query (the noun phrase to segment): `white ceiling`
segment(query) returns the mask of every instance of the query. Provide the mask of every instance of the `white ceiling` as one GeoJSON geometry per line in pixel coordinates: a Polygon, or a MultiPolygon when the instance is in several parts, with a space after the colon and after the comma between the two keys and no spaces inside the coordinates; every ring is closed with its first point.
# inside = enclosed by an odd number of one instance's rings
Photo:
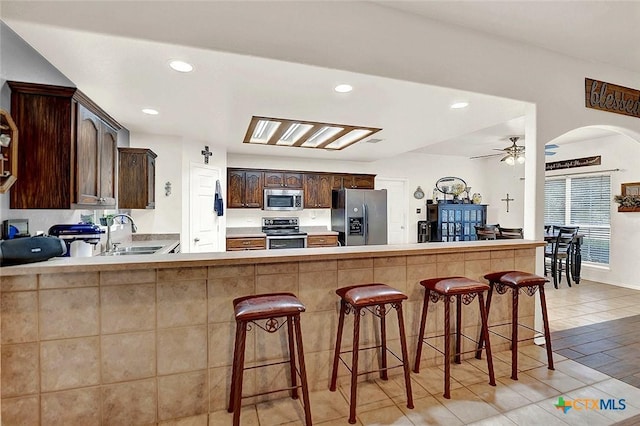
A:
{"type": "MultiPolygon", "coordinates": [[[[126,16],[126,21],[105,27],[104,8],[110,2],[19,2],[3,1],[2,19],[86,93],[132,132],[175,135],[225,146],[230,153],[313,157],[360,161],[371,161],[429,147],[429,153],[470,156],[488,154],[493,149],[508,146],[508,136],[523,134],[524,103],[495,97],[342,71],[205,49],[206,40],[195,39],[185,43],[185,30],[172,41],[173,26],[157,2],[137,2],[119,3],[120,16],[126,16]],[[286,147],[251,146],[241,143],[252,115],[267,116],[384,128],[374,137],[384,139],[374,147],[360,142],[338,153],[286,147]],[[166,23],[161,41],[149,41],[154,37],[140,34],[143,22],[166,23]],[[169,69],[167,62],[175,57],[194,63],[195,72],[181,75],[169,69]],[[336,94],[332,89],[338,82],[354,85],[354,91],[348,94],[336,94]],[[448,105],[459,100],[470,101],[469,109],[451,111],[448,105]],[[139,111],[147,106],[161,111],[159,116],[146,116],[139,111]],[[87,31],[93,23],[100,32],[87,31]]],[[[627,5],[620,10],[598,2],[577,5],[530,2],[507,4],[500,2],[465,2],[464,7],[451,2],[379,2],[388,7],[517,39],[555,50],[567,49],[573,54],[589,53],[575,47],[593,38],[593,21],[637,12],[637,7],[627,5]]],[[[629,31],[629,42],[636,39],[632,29],[637,23],[631,26],[616,23],[616,37],[600,37],[595,46],[611,55],[598,58],[640,71],[640,54],[636,63],[621,49],[601,44],[626,42],[623,32],[629,31]],[[619,56],[628,58],[621,63],[619,56]]],[[[179,5],[181,17],[201,15],[203,7],[217,8],[218,2],[170,2],[179,5]]],[[[248,4],[240,1],[236,8],[248,4]]]]}

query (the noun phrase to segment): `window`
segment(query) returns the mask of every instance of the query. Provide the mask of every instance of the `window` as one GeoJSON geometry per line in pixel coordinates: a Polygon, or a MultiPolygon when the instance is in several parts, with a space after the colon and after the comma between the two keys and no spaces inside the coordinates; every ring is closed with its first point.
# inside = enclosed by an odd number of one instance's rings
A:
{"type": "Polygon", "coordinates": [[[609,175],[600,175],[598,176],[551,178],[545,181],[545,202],[544,221],[545,225],[570,225],[579,226],[579,233],[585,235],[581,249],[583,261],[601,264],[609,264],[611,183],[609,175]]]}

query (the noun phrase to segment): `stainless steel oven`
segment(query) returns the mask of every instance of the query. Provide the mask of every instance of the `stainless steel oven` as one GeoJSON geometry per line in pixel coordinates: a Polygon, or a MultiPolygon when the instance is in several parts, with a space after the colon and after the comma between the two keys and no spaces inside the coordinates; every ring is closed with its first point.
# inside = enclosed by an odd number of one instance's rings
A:
{"type": "Polygon", "coordinates": [[[307,245],[307,234],[303,235],[267,235],[266,240],[266,249],[277,249],[300,248],[305,248],[307,245]]]}
{"type": "Polygon", "coordinates": [[[299,230],[299,219],[296,217],[291,217],[285,218],[282,217],[278,218],[262,218],[262,230],[266,235],[266,249],[305,248],[307,245],[307,234],[299,230]]]}

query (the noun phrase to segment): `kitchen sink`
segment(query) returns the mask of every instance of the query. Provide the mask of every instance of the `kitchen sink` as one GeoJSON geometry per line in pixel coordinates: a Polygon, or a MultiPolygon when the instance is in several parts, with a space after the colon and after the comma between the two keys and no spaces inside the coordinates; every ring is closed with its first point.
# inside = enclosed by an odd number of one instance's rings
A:
{"type": "Polygon", "coordinates": [[[128,247],[121,247],[111,252],[104,252],[99,255],[101,256],[112,256],[131,255],[154,254],[159,250],[163,248],[163,246],[132,246],[128,247]]]}

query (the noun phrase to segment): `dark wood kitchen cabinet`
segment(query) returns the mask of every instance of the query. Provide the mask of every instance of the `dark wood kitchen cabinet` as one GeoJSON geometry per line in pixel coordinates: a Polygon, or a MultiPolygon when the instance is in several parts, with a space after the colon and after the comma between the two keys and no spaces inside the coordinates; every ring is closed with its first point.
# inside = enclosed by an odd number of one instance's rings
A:
{"type": "Polygon", "coordinates": [[[228,187],[227,194],[227,204],[228,208],[262,208],[263,200],[263,174],[262,170],[241,169],[228,169],[227,174],[227,183],[228,187]]]}
{"type": "Polygon", "coordinates": [[[11,92],[12,115],[20,133],[20,142],[18,156],[19,168],[25,172],[11,190],[10,203],[11,208],[24,209],[116,208],[116,152],[119,130],[123,128],[111,117],[76,88],[17,82],[8,82],[11,92]]]}
{"type": "Polygon", "coordinates": [[[119,161],[118,172],[118,178],[119,182],[118,191],[118,208],[123,209],[155,209],[155,163],[157,156],[152,150],[144,148],[118,148],[119,161]]]}
{"type": "Polygon", "coordinates": [[[353,174],[343,176],[343,188],[368,189],[374,189],[375,177],[374,175],[367,175],[353,174]]]}
{"type": "Polygon", "coordinates": [[[331,208],[332,175],[328,174],[307,174],[304,175],[304,208],[331,208]]]}
{"type": "Polygon", "coordinates": [[[264,188],[287,188],[298,189],[303,187],[303,178],[301,173],[284,172],[276,171],[264,170],[264,188]]]}

